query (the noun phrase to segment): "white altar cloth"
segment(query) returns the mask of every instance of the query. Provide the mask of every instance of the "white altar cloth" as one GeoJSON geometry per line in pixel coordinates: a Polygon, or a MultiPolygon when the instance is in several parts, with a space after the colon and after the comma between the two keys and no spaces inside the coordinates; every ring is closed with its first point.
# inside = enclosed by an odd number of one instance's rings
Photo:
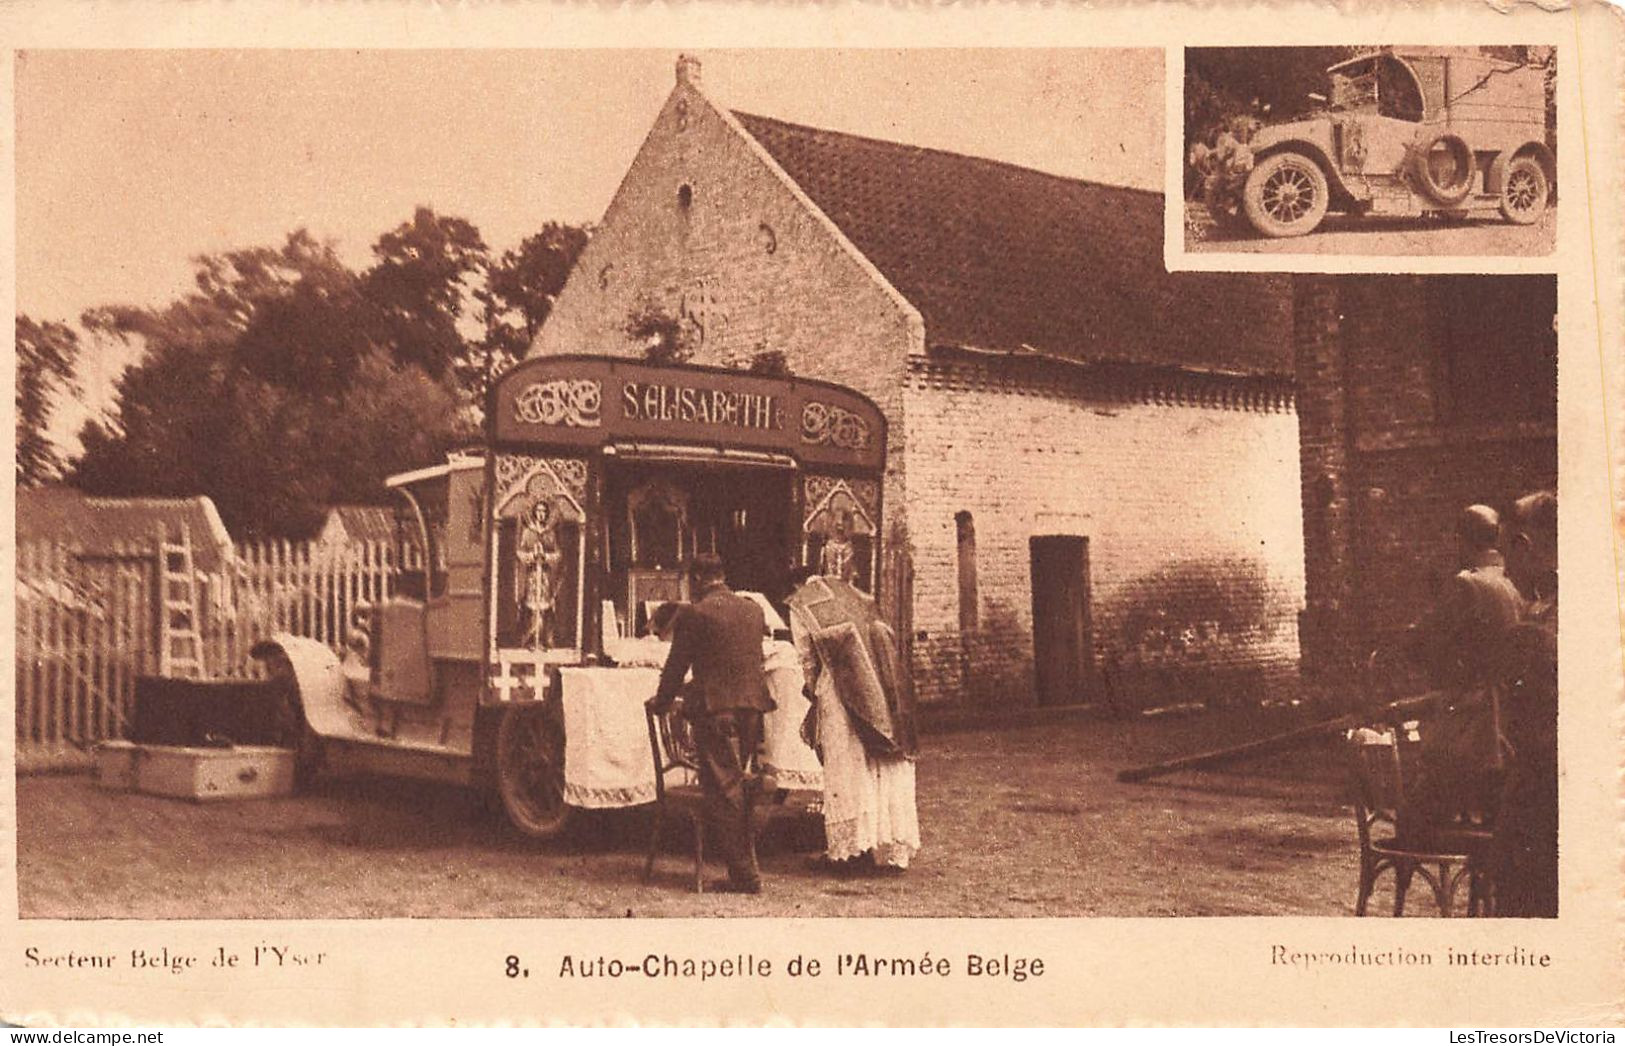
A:
{"type": "Polygon", "coordinates": [[[656,790],[644,705],[656,693],[660,671],[650,668],[609,668],[567,667],[560,669],[566,740],[565,747],[564,799],[568,805],[592,809],[617,808],[655,802],[656,790]]]}
{"type": "MultiPolygon", "coordinates": [[[[560,668],[566,739],[565,746],[564,799],[569,805],[591,809],[619,808],[655,802],[656,792],[644,704],[657,691],[660,671],[651,667],[568,667],[560,668]]],[[[769,640],[764,643],[768,684],[778,708],[764,717],[763,764],[775,770],[780,788],[821,790],[824,777],[815,753],[801,739],[799,729],[809,704],[801,691],[803,679],[799,659],[790,643],[769,640]]],[[[678,768],[667,779],[671,785],[688,780],[688,773],[678,768]]]]}

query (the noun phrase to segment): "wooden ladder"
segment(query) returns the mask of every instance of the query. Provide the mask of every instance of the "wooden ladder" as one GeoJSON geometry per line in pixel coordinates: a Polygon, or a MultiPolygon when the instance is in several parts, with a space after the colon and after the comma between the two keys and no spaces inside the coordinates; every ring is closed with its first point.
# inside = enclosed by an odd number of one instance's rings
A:
{"type": "Polygon", "coordinates": [[[160,653],[159,670],[161,676],[199,678],[205,675],[195,572],[189,528],[182,526],[178,544],[170,539],[167,529],[161,529],[159,533],[160,653]]]}

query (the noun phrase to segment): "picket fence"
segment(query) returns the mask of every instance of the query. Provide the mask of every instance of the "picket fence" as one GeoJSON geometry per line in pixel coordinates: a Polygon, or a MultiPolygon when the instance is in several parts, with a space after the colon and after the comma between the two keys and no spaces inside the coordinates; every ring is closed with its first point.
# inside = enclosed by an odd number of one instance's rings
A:
{"type": "MultiPolygon", "coordinates": [[[[164,624],[160,618],[160,534],[150,544],[124,543],[90,556],[67,544],[46,541],[19,544],[17,552],[16,740],[19,771],[83,765],[95,743],[127,735],[137,676],[157,673],[164,624]]],[[[382,601],[393,591],[402,566],[391,543],[361,542],[344,545],[269,541],[239,544],[217,574],[194,570],[197,618],[205,677],[248,678],[261,672],[249,653],[256,642],[278,632],[308,636],[339,650],[347,637],[357,605],[382,601]]],[[[406,569],[421,569],[421,553],[409,548],[406,569]]]]}

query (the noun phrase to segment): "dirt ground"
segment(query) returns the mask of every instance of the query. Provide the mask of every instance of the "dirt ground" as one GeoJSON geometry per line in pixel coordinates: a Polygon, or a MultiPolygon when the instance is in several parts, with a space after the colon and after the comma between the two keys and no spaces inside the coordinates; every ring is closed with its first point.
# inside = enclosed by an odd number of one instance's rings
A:
{"type": "Polygon", "coordinates": [[[1136,786],[1115,782],[1120,768],[1262,735],[1292,723],[1278,713],[1251,712],[1122,722],[1080,717],[1041,725],[927,734],[917,773],[924,848],[906,874],[837,877],[808,867],[805,833],[789,822],[770,825],[761,845],[766,888],[762,897],[693,895],[685,839],[670,838],[652,884],[640,880],[647,811],[595,817],[567,843],[539,846],[511,838],[471,792],[385,780],[326,780],[299,797],[208,805],[101,790],[88,776],[31,776],[18,779],[20,908],[24,918],[200,918],[764,916],[1349,915],[1357,876],[1355,834],[1332,751],[1309,751],[1224,773],[1183,774],[1136,786]]]}
{"type": "Polygon", "coordinates": [[[1494,218],[1474,218],[1456,222],[1433,218],[1397,219],[1363,218],[1331,213],[1313,234],[1277,240],[1257,235],[1226,239],[1210,228],[1200,240],[1187,232],[1186,251],[1291,254],[1487,256],[1537,256],[1550,254],[1555,246],[1556,212],[1550,210],[1537,224],[1519,227],[1494,218]]]}

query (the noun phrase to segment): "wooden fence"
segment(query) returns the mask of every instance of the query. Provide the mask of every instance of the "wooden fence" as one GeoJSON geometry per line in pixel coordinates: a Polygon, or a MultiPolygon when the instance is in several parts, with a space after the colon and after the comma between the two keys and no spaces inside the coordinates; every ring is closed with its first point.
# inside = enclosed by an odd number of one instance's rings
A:
{"type": "MultiPolygon", "coordinates": [[[[159,616],[159,543],[156,534],[152,543],[123,545],[92,557],[67,544],[35,541],[17,548],[17,595],[16,728],[18,769],[27,770],[84,764],[94,743],[124,736],[131,716],[135,677],[158,672],[163,623],[159,616]]],[[[193,580],[205,677],[248,678],[260,673],[249,652],[256,642],[277,632],[307,636],[341,649],[357,605],[380,602],[393,591],[399,571],[394,548],[386,543],[358,543],[340,546],[274,541],[239,545],[218,574],[196,571],[193,580]]],[[[408,569],[422,568],[420,555],[410,549],[408,569]]]]}
{"type": "Polygon", "coordinates": [[[129,719],[135,676],[156,671],[158,644],[154,603],[157,569],[156,548],[118,547],[110,557],[86,558],[70,547],[51,543],[29,543],[17,548],[16,738],[18,770],[83,761],[83,747],[98,740],[122,736],[129,719]]]}
{"type": "Polygon", "coordinates": [[[393,591],[397,570],[393,546],[386,543],[357,543],[340,547],[281,541],[237,545],[235,560],[228,566],[228,577],[215,585],[214,596],[203,600],[201,630],[208,675],[234,677],[257,674],[258,666],[249,656],[249,649],[262,638],[279,632],[311,637],[340,651],[351,626],[353,610],[360,604],[378,604],[393,591]]]}

